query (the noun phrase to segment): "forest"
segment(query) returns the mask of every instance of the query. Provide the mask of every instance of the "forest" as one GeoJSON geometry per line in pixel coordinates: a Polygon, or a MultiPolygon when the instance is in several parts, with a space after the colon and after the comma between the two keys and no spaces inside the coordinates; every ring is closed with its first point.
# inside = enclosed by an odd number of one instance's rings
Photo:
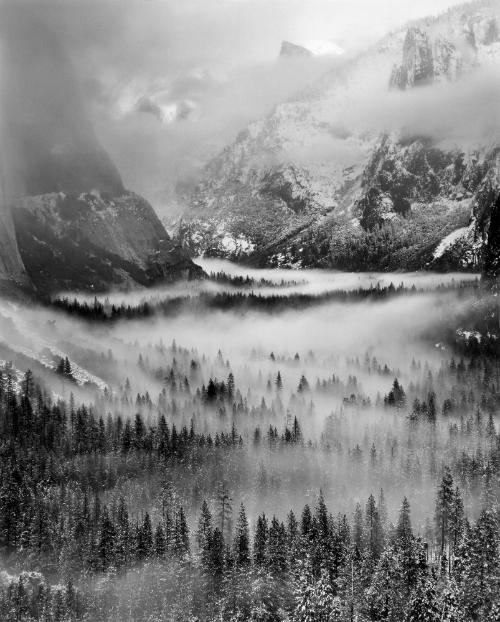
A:
{"type": "MultiPolygon", "coordinates": [[[[2,305],[0,408],[0,620],[8,622],[193,621],[436,621],[500,620],[500,436],[499,431],[500,367],[493,330],[497,318],[488,317],[497,303],[474,281],[443,284],[430,278],[424,287],[385,286],[326,294],[288,309],[238,305],[223,308],[203,304],[208,296],[254,295],[269,282],[236,280],[219,273],[227,292],[193,294],[190,308],[176,315],[152,304],[145,316],[139,303],[130,305],[131,314],[109,318],[113,302],[57,300],[34,309],[2,305]]],[[[290,283],[275,285],[276,297],[290,283]]]]}

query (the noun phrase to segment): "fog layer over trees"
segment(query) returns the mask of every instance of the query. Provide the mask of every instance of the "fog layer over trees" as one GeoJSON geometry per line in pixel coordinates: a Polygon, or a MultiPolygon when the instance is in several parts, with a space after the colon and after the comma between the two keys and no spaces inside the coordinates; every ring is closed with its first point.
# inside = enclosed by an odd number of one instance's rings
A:
{"type": "Polygon", "coordinates": [[[492,324],[478,325],[477,317],[485,318],[483,296],[474,277],[416,276],[385,275],[377,287],[377,278],[322,273],[321,279],[307,273],[243,275],[218,264],[215,270],[206,285],[187,285],[140,300],[141,293],[92,300],[68,295],[36,309],[1,301],[0,356],[0,620],[58,621],[245,620],[497,620],[499,615],[499,437],[500,367],[492,324]]]}

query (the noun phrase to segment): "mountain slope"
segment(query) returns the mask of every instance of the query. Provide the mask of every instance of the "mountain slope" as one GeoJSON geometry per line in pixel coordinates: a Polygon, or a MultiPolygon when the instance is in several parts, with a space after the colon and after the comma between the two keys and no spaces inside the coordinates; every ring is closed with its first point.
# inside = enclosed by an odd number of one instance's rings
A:
{"type": "Polygon", "coordinates": [[[14,286],[21,282],[42,294],[73,288],[102,289],[108,286],[136,282],[145,285],[161,280],[201,274],[184,252],[174,246],[148,202],[125,190],[118,171],[98,140],[86,115],[70,62],[56,37],[44,23],[22,6],[2,5],[0,33],[2,44],[2,176],[3,199],[0,222],[0,238],[5,241],[0,252],[0,277],[14,286]]]}
{"type": "Polygon", "coordinates": [[[14,225],[11,212],[3,202],[0,206],[0,294],[5,293],[10,294],[18,289],[30,289],[31,284],[24,265],[20,255],[16,239],[14,225]]]}
{"type": "Polygon", "coordinates": [[[414,101],[426,111],[432,126],[432,98],[453,94],[452,85],[468,84],[479,71],[489,71],[500,59],[500,39],[498,29],[498,2],[483,1],[454,8],[439,17],[421,20],[387,36],[374,47],[330,73],[295,98],[276,107],[267,118],[252,123],[238,138],[206,166],[203,178],[189,198],[190,204],[180,228],[180,238],[192,251],[253,261],[262,265],[321,266],[355,269],[381,269],[434,267],[469,267],[479,260],[485,220],[481,214],[489,209],[486,186],[498,187],[496,145],[487,138],[449,140],[436,126],[427,132],[426,119],[412,126],[414,101]],[[443,239],[468,225],[466,249],[454,256],[451,247],[436,258],[434,253],[443,239]],[[391,131],[381,134],[380,125],[392,126],[391,131]]]}
{"type": "Polygon", "coordinates": [[[139,284],[144,286],[161,281],[170,281],[177,278],[189,278],[201,275],[201,271],[190,261],[185,252],[172,243],[150,205],[138,195],[125,191],[114,197],[94,192],[77,195],[54,193],[26,197],[21,200],[14,211],[18,244],[26,268],[37,289],[42,292],[76,289],[104,290],[111,285],[139,284]]]}

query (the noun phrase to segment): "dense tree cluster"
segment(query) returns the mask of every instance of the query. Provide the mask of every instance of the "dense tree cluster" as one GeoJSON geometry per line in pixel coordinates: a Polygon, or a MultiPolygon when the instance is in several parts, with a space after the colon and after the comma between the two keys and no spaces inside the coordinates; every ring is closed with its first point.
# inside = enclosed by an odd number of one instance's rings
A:
{"type": "MultiPolygon", "coordinates": [[[[167,316],[176,316],[179,312],[205,314],[208,310],[253,309],[267,311],[281,311],[289,309],[302,309],[314,305],[337,302],[380,301],[403,296],[416,296],[423,293],[437,290],[441,292],[452,291],[465,297],[475,293],[481,294],[479,281],[464,280],[463,282],[441,285],[432,289],[418,288],[414,285],[406,288],[403,284],[376,285],[347,290],[342,289],[315,294],[297,293],[279,293],[279,283],[277,293],[267,295],[259,292],[258,286],[254,291],[224,291],[216,293],[202,292],[196,296],[186,295],[156,300],[146,301],[133,305],[123,303],[117,304],[96,298],[91,302],[81,301],[76,298],[61,297],[47,302],[51,307],[88,320],[107,322],[138,318],[147,318],[157,314],[167,316]]],[[[280,286],[289,287],[289,283],[285,281],[280,286]]],[[[228,281],[232,283],[232,278],[228,276],[228,281]]]]}
{"type": "MultiPolygon", "coordinates": [[[[416,347],[392,355],[401,343],[390,333],[376,336],[388,347],[372,347],[368,342],[344,351],[340,331],[336,342],[304,352],[298,342],[259,341],[224,352],[201,332],[193,347],[163,343],[176,319],[158,320],[186,304],[184,297],[128,307],[103,303],[57,302],[60,312],[42,328],[56,347],[42,349],[28,372],[29,344],[23,335],[16,336],[22,347],[15,352],[0,342],[2,360],[14,353],[13,363],[0,364],[0,620],[8,622],[148,622],[323,621],[454,622],[499,620],[500,468],[500,366],[496,334],[483,331],[491,300],[483,304],[476,283],[441,290],[439,320],[428,324],[416,347]],[[473,310],[471,330],[446,327],[449,304],[473,310]],[[154,315],[154,330],[127,334],[129,328],[154,315]],[[85,339],[73,339],[72,329],[86,319],[85,339]]],[[[246,295],[236,292],[198,297],[187,303],[191,311],[235,307],[271,310],[311,304],[311,297],[246,295]]],[[[417,290],[390,286],[318,296],[313,302],[361,302],[375,314],[390,299],[408,309],[417,290]]],[[[219,275],[222,284],[243,288],[256,286],[219,275]]],[[[232,314],[218,314],[225,322],[232,314]]]]}
{"type": "MultiPolygon", "coordinates": [[[[313,395],[358,395],[343,411],[329,416],[319,442],[304,439],[298,415],[284,409],[283,394],[288,380],[280,370],[262,386],[271,392],[274,411],[265,406],[253,411],[245,401],[231,371],[223,382],[212,378],[203,385],[200,364],[174,343],[170,349],[177,363],[161,372],[166,387],[155,401],[146,393],[132,398],[131,382],[126,380],[121,395],[103,394],[93,406],[52,399],[29,371],[20,380],[8,365],[2,370],[0,386],[0,545],[6,569],[0,576],[0,618],[5,621],[132,620],[356,620],[428,621],[497,620],[500,609],[500,528],[498,507],[500,446],[493,414],[498,410],[499,368],[486,358],[443,362],[435,379],[429,367],[413,362],[414,379],[405,390],[397,377],[390,385],[391,369],[367,355],[364,361],[350,360],[351,368],[386,380],[389,390],[376,406],[363,401],[363,388],[353,373],[345,383],[336,376],[310,383],[302,373],[289,405],[299,414],[313,395]],[[379,489],[349,510],[331,513],[321,492],[313,503],[283,512],[281,505],[270,514],[257,508],[267,489],[273,498],[283,485],[295,492],[296,482],[272,484],[265,455],[303,460],[302,467],[323,457],[376,473],[372,484],[394,476],[395,459],[403,465],[401,477],[418,486],[418,481],[434,481],[434,508],[426,523],[414,529],[408,498],[402,499],[395,522],[390,521],[384,491],[379,489]],[[368,441],[350,448],[349,419],[374,408],[383,408],[392,424],[399,419],[410,437],[405,449],[387,435],[384,446],[368,441]],[[172,409],[171,395],[191,400],[198,410],[189,426],[176,424],[180,409],[172,409]],[[245,470],[260,460],[255,487],[258,492],[248,511],[245,470]],[[222,425],[218,431],[198,432],[202,413],[222,425]],[[156,480],[156,499],[141,498],[136,486],[148,488],[156,480]],[[411,456],[422,442],[429,462],[417,464],[411,456]],[[221,477],[223,463],[240,472],[241,480],[221,477]],[[114,415],[116,404],[136,409],[135,416],[114,415]],[[179,474],[194,490],[188,497],[176,483],[179,474]],[[446,446],[447,466],[437,464],[437,452],[446,446]],[[281,431],[271,421],[284,415],[281,431]],[[429,469],[429,480],[421,470],[429,469]]],[[[295,369],[300,358],[272,354],[270,364],[295,369]]],[[[161,373],[142,355],[137,363],[145,374],[161,373]]],[[[228,369],[220,352],[216,360],[220,369],[228,369]]]]}

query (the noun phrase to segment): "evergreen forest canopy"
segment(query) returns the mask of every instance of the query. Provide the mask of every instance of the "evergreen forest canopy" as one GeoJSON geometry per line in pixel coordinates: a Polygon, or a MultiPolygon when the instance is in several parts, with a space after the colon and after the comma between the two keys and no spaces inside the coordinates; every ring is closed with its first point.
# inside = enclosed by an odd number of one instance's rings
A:
{"type": "Polygon", "coordinates": [[[462,282],[430,276],[422,282],[292,293],[287,288],[303,286],[302,279],[273,282],[219,272],[212,277],[219,290],[167,295],[163,300],[119,302],[68,296],[35,308],[0,302],[0,621],[187,621],[433,621],[500,620],[500,417],[500,367],[496,299],[473,279],[462,282]]]}

